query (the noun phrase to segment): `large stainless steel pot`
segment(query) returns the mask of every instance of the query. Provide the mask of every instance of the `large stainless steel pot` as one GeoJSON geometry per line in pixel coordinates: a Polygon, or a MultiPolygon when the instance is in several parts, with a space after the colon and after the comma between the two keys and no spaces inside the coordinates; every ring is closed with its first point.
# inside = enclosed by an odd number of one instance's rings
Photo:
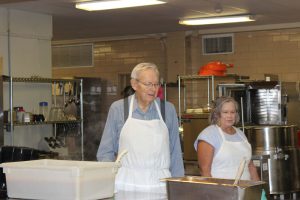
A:
{"type": "Polygon", "coordinates": [[[252,146],[252,151],[253,155],[269,155],[270,157],[268,160],[268,180],[263,180],[269,182],[270,194],[282,194],[295,192],[300,190],[300,172],[299,168],[300,162],[300,151],[297,147],[297,141],[296,126],[293,125],[289,126],[259,126],[245,127],[245,133],[249,141],[252,146]]]}
{"type": "Polygon", "coordinates": [[[247,137],[253,148],[257,150],[261,150],[265,151],[278,149],[279,148],[292,147],[296,147],[297,145],[297,141],[296,126],[292,125],[288,126],[255,126],[245,127],[245,133],[247,137]]]}

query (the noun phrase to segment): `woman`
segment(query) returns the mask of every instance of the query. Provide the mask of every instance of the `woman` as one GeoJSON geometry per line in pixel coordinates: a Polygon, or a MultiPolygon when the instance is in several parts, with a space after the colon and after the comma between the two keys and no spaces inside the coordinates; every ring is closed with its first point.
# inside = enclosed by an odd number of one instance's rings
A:
{"type": "Polygon", "coordinates": [[[241,130],[237,129],[234,125],[239,122],[238,105],[234,99],[230,97],[219,97],[215,103],[215,107],[212,111],[210,117],[210,125],[201,132],[195,141],[194,146],[198,155],[198,161],[201,175],[204,176],[217,178],[234,179],[238,170],[240,164],[243,159],[246,159],[246,164],[241,179],[244,180],[249,180],[258,181],[259,177],[257,173],[256,168],[251,160],[252,153],[250,145],[245,135],[241,130]]]}

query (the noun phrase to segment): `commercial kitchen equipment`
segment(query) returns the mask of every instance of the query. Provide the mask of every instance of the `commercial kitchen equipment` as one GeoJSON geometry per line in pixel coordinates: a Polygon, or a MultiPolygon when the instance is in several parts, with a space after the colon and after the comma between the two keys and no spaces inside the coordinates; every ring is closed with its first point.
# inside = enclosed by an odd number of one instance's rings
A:
{"type": "Polygon", "coordinates": [[[215,96],[232,96],[240,105],[240,118],[244,121],[240,126],[245,129],[245,132],[252,147],[253,155],[252,159],[258,170],[262,181],[268,182],[266,192],[271,195],[294,194],[300,192],[299,182],[300,176],[299,172],[300,156],[300,151],[297,143],[299,139],[297,134],[297,130],[300,125],[300,120],[299,116],[300,110],[300,90],[299,83],[295,82],[269,81],[254,81],[243,79],[233,79],[222,77],[222,81],[217,82],[221,77],[213,77],[182,76],[178,78],[179,88],[179,117],[182,124],[184,136],[184,160],[186,169],[193,165],[192,173],[186,173],[189,175],[199,175],[199,171],[197,166],[197,155],[193,145],[194,142],[199,133],[208,125],[208,120],[209,112],[203,112],[203,105],[208,107],[215,96]],[[207,101],[203,101],[197,92],[206,95],[207,101]],[[201,88],[207,88],[207,91],[195,86],[197,83],[201,82],[201,88]],[[189,86],[188,81],[192,82],[189,86]],[[189,99],[188,96],[194,96],[189,99]]]}
{"type": "Polygon", "coordinates": [[[178,76],[178,111],[179,121],[183,129],[183,155],[186,169],[191,167],[193,172],[190,173],[188,172],[189,175],[198,175],[199,173],[197,159],[197,155],[195,150],[193,144],[198,135],[208,124],[208,118],[211,107],[211,103],[215,98],[215,93],[217,95],[216,84],[226,82],[230,83],[243,80],[250,78],[246,76],[241,76],[234,74],[229,74],[225,76],[208,76],[190,75],[178,76]],[[196,167],[196,170],[192,169],[196,167]]]}
{"type": "MultiPolygon", "coordinates": [[[[109,107],[112,102],[118,99],[118,96],[112,88],[112,84],[103,78],[79,77],[75,77],[83,81],[82,90],[82,103],[83,109],[82,109],[84,118],[83,123],[83,130],[84,134],[83,137],[84,159],[86,161],[96,161],[96,154],[99,146],[106,120],[109,107]]],[[[63,101],[64,97],[60,96],[56,97],[57,99],[57,105],[64,108],[66,114],[75,114],[79,111],[78,106],[75,102],[67,100],[72,99],[74,95],[69,96],[65,97],[67,101],[63,101]]],[[[64,129],[68,129],[71,134],[72,132],[70,127],[60,126],[59,128],[58,135],[61,135],[65,133],[64,129]]],[[[76,137],[70,137],[68,142],[73,143],[72,138],[76,137]]],[[[76,151],[76,147],[74,144],[74,148],[76,151]]]]}
{"type": "Polygon", "coordinates": [[[254,162],[258,168],[261,176],[261,179],[269,183],[269,190],[270,194],[283,194],[296,192],[300,191],[300,161],[299,157],[300,155],[300,151],[297,145],[297,140],[296,125],[263,125],[259,126],[245,127],[245,133],[252,147],[253,157],[254,162]],[[263,157],[267,155],[268,157],[267,161],[263,157]],[[259,165],[256,164],[260,161],[259,165]],[[263,158],[257,158],[259,156],[263,158]]]}
{"type": "MultiPolygon", "coordinates": [[[[229,96],[233,97],[236,101],[240,103],[242,97],[243,117],[245,124],[255,125],[268,124],[286,125],[287,124],[296,124],[299,128],[300,124],[300,118],[297,116],[300,112],[300,92],[300,87],[299,83],[293,82],[269,81],[249,81],[247,82],[225,83],[217,84],[218,92],[218,96],[229,96]]],[[[240,106],[241,109],[241,103],[240,106]]]]}
{"type": "Polygon", "coordinates": [[[300,150],[297,144],[299,139],[297,134],[300,124],[300,120],[299,116],[300,110],[300,94],[299,83],[295,82],[267,81],[250,81],[246,82],[240,82],[229,84],[218,84],[219,96],[230,96],[240,103],[240,109],[243,108],[240,114],[245,126],[242,126],[249,141],[252,146],[253,161],[261,175],[261,179],[269,183],[268,189],[270,194],[277,195],[300,192],[300,171],[299,167],[300,161],[300,150]]]}
{"type": "MultiPolygon", "coordinates": [[[[9,115],[9,119],[5,120],[2,118],[0,123],[5,129],[0,129],[0,142],[5,134],[10,141],[8,144],[12,146],[18,145],[21,141],[24,142],[24,138],[34,136],[40,136],[49,133],[56,137],[57,135],[57,129],[59,126],[76,127],[77,132],[76,137],[77,143],[76,150],[72,156],[76,157],[78,159],[84,160],[83,139],[83,114],[82,107],[83,109],[82,98],[82,79],[55,79],[32,76],[33,77],[21,77],[1,76],[0,81],[1,92],[3,92],[3,88],[8,89],[8,95],[1,93],[1,98],[8,97],[8,105],[3,105],[4,101],[3,99],[1,100],[2,104],[0,104],[0,115],[3,116],[4,107],[10,114],[15,106],[16,102],[21,102],[23,98],[21,98],[25,95],[29,96],[30,100],[24,101],[24,109],[28,111],[32,111],[32,116],[38,116],[35,120],[31,119],[28,121],[21,120],[14,122],[13,115],[9,115]],[[65,102],[65,85],[71,84],[76,85],[78,87],[74,87],[74,92],[76,89],[76,98],[78,101],[78,112],[71,118],[62,118],[56,121],[46,120],[48,117],[36,112],[35,106],[31,103],[36,101],[35,105],[38,106],[40,101],[52,97],[52,106],[56,107],[58,97],[63,97],[65,102]],[[37,87],[43,88],[47,96],[44,94],[39,94],[39,97],[29,95],[25,92],[35,91],[37,87]],[[23,96],[19,96],[16,94],[23,95],[23,96]]],[[[46,151],[52,151],[52,149],[41,149],[38,141],[35,145],[40,149],[46,151]]],[[[25,114],[24,110],[19,113],[21,117],[25,114]]],[[[44,140],[40,140],[41,143],[44,140]]],[[[70,89],[70,94],[72,93],[70,89]]]]}

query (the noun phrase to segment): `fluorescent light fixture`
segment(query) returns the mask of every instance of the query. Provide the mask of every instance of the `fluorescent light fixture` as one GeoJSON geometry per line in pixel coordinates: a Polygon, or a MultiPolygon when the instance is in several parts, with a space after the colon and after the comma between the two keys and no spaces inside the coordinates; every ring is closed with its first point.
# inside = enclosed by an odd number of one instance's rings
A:
{"type": "Polygon", "coordinates": [[[110,1],[93,1],[76,3],[76,8],[85,10],[89,11],[102,10],[116,9],[121,8],[135,7],[142,6],[154,5],[158,4],[162,4],[167,3],[162,1],[156,0],[112,0],[110,1]]]}
{"type": "Polygon", "coordinates": [[[186,25],[203,25],[216,24],[231,23],[244,22],[255,21],[252,15],[237,15],[235,16],[228,16],[216,17],[204,18],[200,18],[184,19],[179,21],[179,24],[186,25]]]}

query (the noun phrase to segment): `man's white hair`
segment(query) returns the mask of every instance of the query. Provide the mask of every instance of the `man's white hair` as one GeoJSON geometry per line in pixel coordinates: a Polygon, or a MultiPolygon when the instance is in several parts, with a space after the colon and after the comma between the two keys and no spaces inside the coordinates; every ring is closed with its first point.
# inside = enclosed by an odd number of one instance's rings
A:
{"type": "Polygon", "coordinates": [[[146,70],[151,69],[155,71],[157,75],[158,79],[159,77],[159,72],[157,66],[153,63],[140,63],[138,64],[137,64],[134,68],[131,73],[131,78],[134,79],[138,79],[141,72],[146,70]]]}

